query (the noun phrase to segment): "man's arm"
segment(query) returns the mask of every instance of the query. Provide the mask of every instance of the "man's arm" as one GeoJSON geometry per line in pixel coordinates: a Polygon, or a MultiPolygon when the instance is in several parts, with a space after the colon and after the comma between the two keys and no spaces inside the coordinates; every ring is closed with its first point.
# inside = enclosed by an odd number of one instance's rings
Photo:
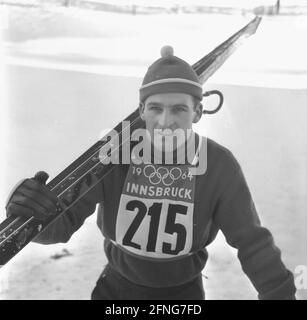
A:
{"type": "Polygon", "coordinates": [[[286,268],[281,259],[281,251],[276,247],[271,232],[262,226],[253,201],[247,184],[239,164],[229,151],[226,167],[227,174],[222,174],[223,178],[222,186],[224,186],[219,198],[219,202],[215,212],[214,218],[215,222],[222,231],[230,245],[238,250],[238,256],[243,270],[249,278],[258,292],[258,299],[295,299],[296,288],[295,287],[293,274],[286,268]]]}

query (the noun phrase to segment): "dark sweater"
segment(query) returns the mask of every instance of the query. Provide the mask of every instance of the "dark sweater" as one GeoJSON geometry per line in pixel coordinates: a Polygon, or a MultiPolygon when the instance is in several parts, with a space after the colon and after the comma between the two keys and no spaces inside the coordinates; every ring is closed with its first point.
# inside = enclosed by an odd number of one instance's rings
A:
{"type": "Polygon", "coordinates": [[[205,266],[208,256],[206,246],[214,240],[219,230],[223,232],[229,245],[238,249],[238,256],[244,272],[249,278],[258,292],[259,299],[293,299],[296,290],[292,273],[285,267],[281,259],[281,252],[275,245],[270,231],[262,227],[248,187],[239,164],[230,151],[208,138],[207,143],[207,169],[205,174],[196,176],[193,222],[193,242],[190,254],[172,259],[147,259],[128,252],[115,244],[115,228],[118,208],[129,165],[118,165],[107,177],[72,208],[35,239],[36,242],[47,244],[68,241],[73,233],[82,225],[85,219],[95,211],[96,204],[101,203],[98,212],[97,223],[105,239],[104,246],[106,255],[110,263],[122,276],[135,283],[146,286],[157,287],[164,287],[182,284],[192,279],[200,273],[205,266]]]}

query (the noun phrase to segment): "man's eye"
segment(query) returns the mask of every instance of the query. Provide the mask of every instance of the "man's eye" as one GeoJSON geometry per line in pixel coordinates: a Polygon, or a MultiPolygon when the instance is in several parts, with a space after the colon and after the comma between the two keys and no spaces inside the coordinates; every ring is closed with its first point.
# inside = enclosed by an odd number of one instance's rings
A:
{"type": "Polygon", "coordinates": [[[156,106],[153,106],[148,109],[151,111],[156,111],[157,112],[161,110],[161,108],[156,106]]]}
{"type": "Polygon", "coordinates": [[[176,106],[174,110],[176,112],[182,112],[186,111],[186,108],[182,106],[176,106]]]}

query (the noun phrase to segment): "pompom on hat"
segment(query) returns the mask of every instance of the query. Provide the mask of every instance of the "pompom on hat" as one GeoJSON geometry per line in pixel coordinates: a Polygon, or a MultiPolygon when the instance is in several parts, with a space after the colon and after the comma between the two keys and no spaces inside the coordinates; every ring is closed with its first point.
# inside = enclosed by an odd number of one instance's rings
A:
{"type": "Polygon", "coordinates": [[[202,100],[202,86],[197,75],[193,69],[188,63],[174,55],[174,49],[170,46],[165,46],[161,48],[161,58],[155,61],[148,69],[143,80],[140,90],[140,101],[143,102],[151,95],[161,93],[167,93],[174,92],[190,94],[200,100],[202,100]]]}

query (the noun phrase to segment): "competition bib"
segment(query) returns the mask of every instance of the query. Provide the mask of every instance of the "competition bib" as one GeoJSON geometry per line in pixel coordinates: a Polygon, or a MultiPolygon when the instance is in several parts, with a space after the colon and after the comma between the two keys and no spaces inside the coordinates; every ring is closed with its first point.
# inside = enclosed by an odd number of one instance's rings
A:
{"type": "Polygon", "coordinates": [[[116,223],[116,244],[131,253],[145,257],[158,258],[173,258],[177,256],[185,255],[189,253],[192,247],[193,235],[193,221],[195,176],[189,173],[189,165],[170,165],[166,166],[143,163],[139,165],[131,164],[126,179],[120,201],[116,223]]]}

